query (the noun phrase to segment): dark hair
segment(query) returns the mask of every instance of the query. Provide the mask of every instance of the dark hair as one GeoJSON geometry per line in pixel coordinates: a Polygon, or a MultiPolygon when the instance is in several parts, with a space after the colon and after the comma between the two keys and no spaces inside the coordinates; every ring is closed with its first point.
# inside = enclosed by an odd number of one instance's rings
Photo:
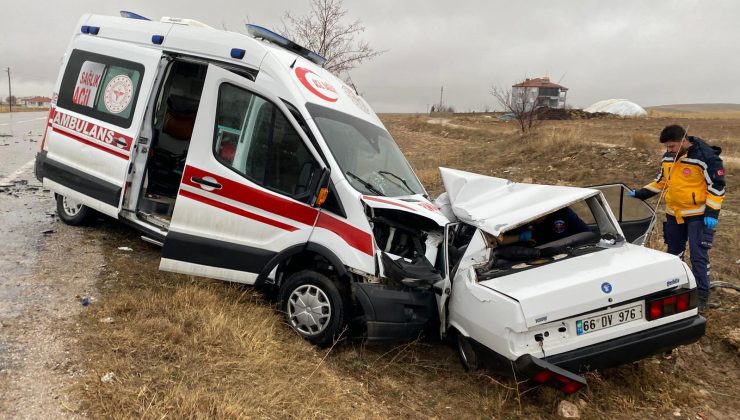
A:
{"type": "Polygon", "coordinates": [[[682,126],[678,125],[667,125],[661,132],[659,140],[661,144],[670,141],[681,141],[686,134],[685,130],[682,126]]]}

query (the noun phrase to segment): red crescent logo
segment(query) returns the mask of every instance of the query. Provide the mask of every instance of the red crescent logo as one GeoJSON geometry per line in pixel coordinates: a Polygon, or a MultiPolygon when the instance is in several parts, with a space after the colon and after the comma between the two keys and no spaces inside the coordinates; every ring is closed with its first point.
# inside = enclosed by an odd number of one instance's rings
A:
{"type": "Polygon", "coordinates": [[[338,100],[338,96],[332,97],[328,96],[320,91],[319,88],[323,90],[327,93],[336,93],[333,87],[322,79],[312,71],[308,69],[300,67],[295,68],[296,75],[301,83],[312,93],[320,98],[329,102],[335,102],[338,100]],[[307,74],[312,74],[323,86],[315,86],[306,78],[307,74]]]}

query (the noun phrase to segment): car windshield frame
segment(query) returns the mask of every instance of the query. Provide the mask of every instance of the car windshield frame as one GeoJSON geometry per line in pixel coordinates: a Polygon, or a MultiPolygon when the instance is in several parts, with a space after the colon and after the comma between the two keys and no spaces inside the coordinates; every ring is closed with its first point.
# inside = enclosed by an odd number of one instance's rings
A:
{"type": "Polygon", "coordinates": [[[384,128],[348,114],[308,102],[306,107],[342,173],[352,187],[363,194],[396,197],[415,195],[426,195],[426,191],[393,138],[384,128]]]}

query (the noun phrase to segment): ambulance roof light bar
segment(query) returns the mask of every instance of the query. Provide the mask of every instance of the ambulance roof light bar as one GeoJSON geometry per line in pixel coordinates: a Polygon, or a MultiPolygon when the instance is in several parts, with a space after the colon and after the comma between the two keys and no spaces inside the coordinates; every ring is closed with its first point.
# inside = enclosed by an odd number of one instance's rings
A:
{"type": "Polygon", "coordinates": [[[247,29],[250,36],[268,41],[274,44],[284,48],[297,54],[322,67],[327,60],[318,54],[276,33],[258,25],[246,24],[247,29]]]}
{"type": "Polygon", "coordinates": [[[121,11],[119,12],[121,17],[133,19],[150,21],[151,19],[145,17],[141,15],[128,11],[121,11]]]}

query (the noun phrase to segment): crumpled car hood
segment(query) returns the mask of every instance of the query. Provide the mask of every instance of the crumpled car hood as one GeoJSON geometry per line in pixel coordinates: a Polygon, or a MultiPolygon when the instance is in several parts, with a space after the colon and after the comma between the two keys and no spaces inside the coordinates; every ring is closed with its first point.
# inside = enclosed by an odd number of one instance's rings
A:
{"type": "Polygon", "coordinates": [[[458,220],[474,226],[494,236],[498,236],[502,233],[576,202],[601,193],[597,190],[585,188],[521,183],[515,183],[509,180],[446,168],[439,168],[452,211],[458,220]]]}

